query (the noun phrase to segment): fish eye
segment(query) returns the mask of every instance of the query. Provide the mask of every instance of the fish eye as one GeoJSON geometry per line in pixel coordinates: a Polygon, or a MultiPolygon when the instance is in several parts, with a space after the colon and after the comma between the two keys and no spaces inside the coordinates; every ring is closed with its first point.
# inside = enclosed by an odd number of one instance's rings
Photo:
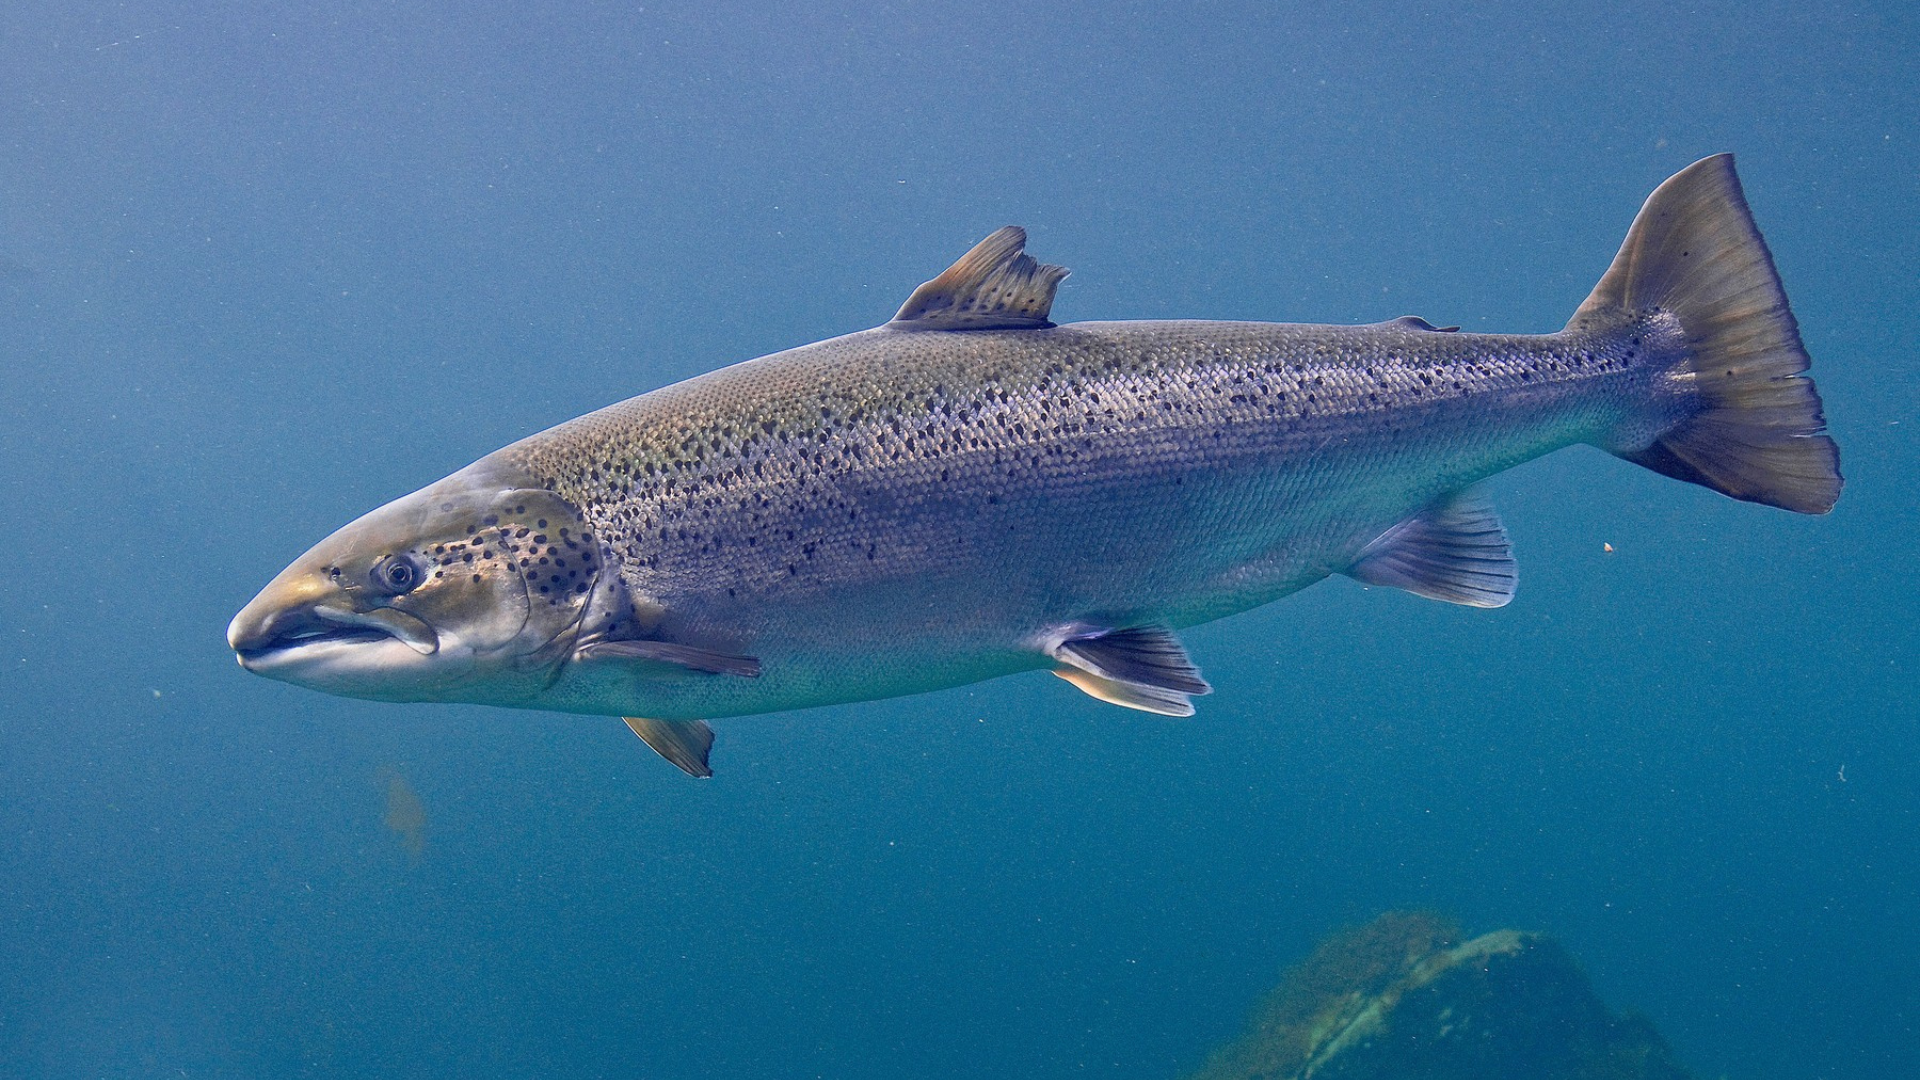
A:
{"type": "Polygon", "coordinates": [[[413,556],[405,554],[387,556],[375,564],[370,573],[371,586],[389,595],[397,596],[408,592],[418,586],[424,577],[422,567],[413,556]]]}

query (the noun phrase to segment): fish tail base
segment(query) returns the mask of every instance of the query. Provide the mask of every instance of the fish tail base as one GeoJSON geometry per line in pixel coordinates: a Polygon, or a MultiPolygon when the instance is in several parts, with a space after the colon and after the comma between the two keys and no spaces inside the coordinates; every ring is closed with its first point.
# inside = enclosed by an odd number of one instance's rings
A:
{"type": "Polygon", "coordinates": [[[1669,386],[1691,403],[1680,421],[1633,445],[1605,447],[1612,453],[1654,471],[1738,498],[1804,513],[1825,513],[1834,506],[1842,485],[1836,444],[1826,434],[1822,403],[1813,382],[1802,375],[1810,363],[1770,254],[1751,216],[1729,154],[1700,160],[1662,184],[1647,200],[1610,268],[1568,325],[1568,331],[1598,331],[1670,315],[1684,344],[1667,376],[1669,386]]]}

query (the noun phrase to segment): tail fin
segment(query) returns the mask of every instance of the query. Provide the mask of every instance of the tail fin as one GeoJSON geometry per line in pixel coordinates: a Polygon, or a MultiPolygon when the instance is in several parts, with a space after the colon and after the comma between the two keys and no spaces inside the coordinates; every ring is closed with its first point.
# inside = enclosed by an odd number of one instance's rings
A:
{"type": "Polygon", "coordinates": [[[1729,153],[1698,161],[1660,185],[1645,203],[1612,265],[1567,326],[1569,331],[1614,324],[1624,315],[1666,311],[1678,320],[1689,350],[1676,374],[1690,381],[1702,407],[1644,448],[1612,449],[1618,456],[1653,470],[1737,498],[1806,513],[1824,513],[1832,509],[1842,486],[1836,445],[1826,434],[1821,402],[1812,380],[1800,376],[1810,364],[1768,250],[1752,220],[1729,153]]]}

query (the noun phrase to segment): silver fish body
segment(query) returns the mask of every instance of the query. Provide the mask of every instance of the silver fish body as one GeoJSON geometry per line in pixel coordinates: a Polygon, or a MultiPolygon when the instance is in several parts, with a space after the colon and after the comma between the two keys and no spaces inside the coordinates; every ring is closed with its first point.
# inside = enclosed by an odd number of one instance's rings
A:
{"type": "Polygon", "coordinates": [[[1660,426],[1675,406],[1646,393],[1652,367],[1628,335],[1596,333],[1526,337],[1440,333],[1400,322],[1361,327],[1199,322],[1109,322],[1047,329],[931,333],[882,327],[737,365],[590,414],[497,452],[479,465],[553,491],[580,508],[632,595],[663,613],[649,633],[761,658],[758,679],[678,679],[638,708],[618,683],[562,677],[547,704],[581,712],[644,711],[667,718],[724,716],[917,692],[1053,664],[1037,642],[1063,624],[1188,626],[1258,606],[1350,567],[1366,543],[1440,496],[1559,447],[1660,426]]]}
{"type": "Polygon", "coordinates": [[[1018,229],[1001,230],[916,293],[888,325],[738,364],[610,406],[518,442],[341,530],[292,565],[238,615],[228,633],[244,667],[338,693],[395,700],[459,700],[619,716],[681,768],[705,776],[709,718],[901,695],[1046,667],[1102,700],[1179,716],[1208,688],[1171,631],[1252,608],[1338,573],[1458,603],[1497,608],[1513,595],[1514,565],[1497,517],[1470,492],[1477,481],[1569,444],[1589,443],[1654,470],[1740,498],[1816,514],[1831,508],[1841,481],[1794,321],[1725,155],[1694,164],[1651,196],[1608,274],[1562,332],[1542,336],[1462,334],[1410,317],[1366,327],[1191,321],[1053,324],[1046,319],[1061,269],[1033,262],[1018,229]]]}

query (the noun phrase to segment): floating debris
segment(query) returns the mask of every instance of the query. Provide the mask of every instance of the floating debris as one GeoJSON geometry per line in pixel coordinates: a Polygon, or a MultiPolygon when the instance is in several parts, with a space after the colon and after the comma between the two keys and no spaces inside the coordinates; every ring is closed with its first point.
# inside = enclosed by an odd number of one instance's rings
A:
{"type": "Polygon", "coordinates": [[[423,803],[405,779],[393,767],[381,766],[376,775],[385,782],[387,793],[387,806],[384,825],[398,837],[411,862],[417,865],[423,857],[425,845],[426,817],[423,803]]]}

